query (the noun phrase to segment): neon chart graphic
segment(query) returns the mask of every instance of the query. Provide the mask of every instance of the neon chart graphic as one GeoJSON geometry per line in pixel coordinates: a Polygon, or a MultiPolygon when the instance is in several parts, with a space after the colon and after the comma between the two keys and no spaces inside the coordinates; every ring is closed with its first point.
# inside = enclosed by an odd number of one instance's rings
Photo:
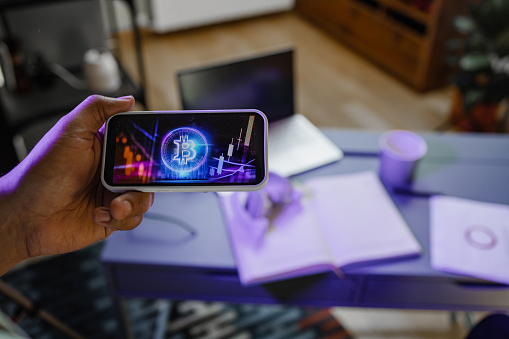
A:
{"type": "Polygon", "coordinates": [[[234,137],[228,145],[226,155],[227,153],[227,159],[225,159],[223,151],[219,157],[213,157],[212,159],[217,162],[217,166],[209,166],[209,177],[217,179],[225,179],[230,178],[230,182],[234,182],[236,180],[239,182],[245,182],[251,180],[255,177],[255,167],[252,163],[255,159],[248,160],[247,157],[253,130],[254,116],[250,116],[248,122],[244,139],[242,139],[242,127],[240,130],[240,134],[237,140],[237,151],[234,155],[234,137]],[[242,141],[244,146],[239,150],[242,141]]]}
{"type": "Polygon", "coordinates": [[[111,146],[114,151],[112,182],[117,185],[151,184],[155,185],[168,184],[208,184],[212,185],[226,183],[253,184],[263,179],[265,167],[265,134],[264,119],[251,113],[239,114],[220,114],[214,113],[197,116],[186,114],[155,114],[117,117],[113,126],[116,136],[111,146]]]}
{"type": "Polygon", "coordinates": [[[204,163],[208,154],[208,144],[204,135],[198,130],[191,128],[184,127],[175,129],[164,136],[161,146],[161,157],[165,166],[171,170],[178,173],[193,171],[201,167],[204,163]]]}

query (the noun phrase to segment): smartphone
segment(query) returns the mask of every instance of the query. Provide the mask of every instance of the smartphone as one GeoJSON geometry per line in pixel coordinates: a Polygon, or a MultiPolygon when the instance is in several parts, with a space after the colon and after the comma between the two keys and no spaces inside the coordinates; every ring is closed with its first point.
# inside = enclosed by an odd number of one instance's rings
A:
{"type": "Polygon", "coordinates": [[[252,109],[221,110],[130,112],[116,114],[106,121],[102,168],[102,183],[109,191],[120,192],[131,190],[149,192],[198,192],[221,191],[249,191],[261,189],[266,183],[268,178],[267,149],[267,118],[261,111],[252,109]]]}

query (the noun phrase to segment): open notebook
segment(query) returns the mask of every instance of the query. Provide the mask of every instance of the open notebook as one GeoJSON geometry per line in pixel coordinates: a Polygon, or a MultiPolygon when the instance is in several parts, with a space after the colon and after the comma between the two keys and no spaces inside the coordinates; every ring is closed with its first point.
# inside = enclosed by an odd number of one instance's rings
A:
{"type": "Polygon", "coordinates": [[[244,192],[221,196],[222,207],[235,256],[241,282],[246,285],[262,283],[339,269],[347,265],[373,262],[420,255],[421,247],[375,173],[370,171],[360,173],[312,178],[304,182],[304,197],[288,205],[270,224],[261,241],[252,235],[257,222],[243,208],[242,204],[244,192]]]}
{"type": "Polygon", "coordinates": [[[286,49],[281,51],[228,62],[209,65],[204,67],[182,70],[177,73],[177,80],[182,107],[186,110],[215,109],[230,109],[253,108],[258,109],[265,113],[269,122],[268,145],[269,170],[283,176],[295,175],[338,160],[343,157],[342,151],[302,114],[296,114],[294,110],[294,94],[293,49],[286,49]]]}

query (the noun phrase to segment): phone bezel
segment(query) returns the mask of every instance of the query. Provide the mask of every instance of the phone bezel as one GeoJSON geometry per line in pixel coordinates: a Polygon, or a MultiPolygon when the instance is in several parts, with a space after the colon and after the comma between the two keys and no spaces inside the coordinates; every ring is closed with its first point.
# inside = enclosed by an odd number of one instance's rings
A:
{"type": "Polygon", "coordinates": [[[258,190],[264,187],[268,179],[268,159],[267,148],[268,120],[264,113],[255,109],[229,109],[225,110],[182,110],[160,111],[134,111],[115,114],[106,121],[104,133],[101,176],[101,180],[104,187],[113,192],[137,191],[146,192],[217,192],[240,191],[251,191],[258,190]],[[255,184],[241,184],[243,183],[229,184],[223,183],[219,185],[193,184],[193,185],[184,184],[172,185],[150,185],[140,184],[116,185],[109,183],[106,179],[105,174],[107,171],[107,165],[113,163],[107,158],[108,152],[108,141],[115,136],[109,136],[109,123],[114,116],[121,115],[137,115],[141,114],[145,115],[150,114],[158,115],[163,114],[200,114],[229,113],[233,114],[237,112],[242,113],[256,114],[261,117],[263,122],[263,176],[261,181],[255,184]]]}

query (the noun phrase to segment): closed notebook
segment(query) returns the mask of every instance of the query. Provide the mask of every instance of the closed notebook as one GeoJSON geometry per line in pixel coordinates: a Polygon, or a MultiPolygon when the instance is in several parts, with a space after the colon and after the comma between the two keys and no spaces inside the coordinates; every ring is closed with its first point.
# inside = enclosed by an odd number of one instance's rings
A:
{"type": "Polygon", "coordinates": [[[432,267],[438,270],[458,274],[509,285],[509,228],[509,205],[484,202],[448,196],[435,196],[430,199],[430,219],[431,263],[432,267]]]}
{"type": "Polygon", "coordinates": [[[245,285],[256,284],[340,269],[347,265],[418,255],[421,251],[421,247],[375,173],[370,171],[358,173],[313,178],[304,182],[302,188],[302,198],[289,204],[269,223],[268,228],[263,229],[262,220],[252,218],[245,210],[243,204],[247,193],[241,192],[221,197],[222,206],[241,281],[245,285]]]}

